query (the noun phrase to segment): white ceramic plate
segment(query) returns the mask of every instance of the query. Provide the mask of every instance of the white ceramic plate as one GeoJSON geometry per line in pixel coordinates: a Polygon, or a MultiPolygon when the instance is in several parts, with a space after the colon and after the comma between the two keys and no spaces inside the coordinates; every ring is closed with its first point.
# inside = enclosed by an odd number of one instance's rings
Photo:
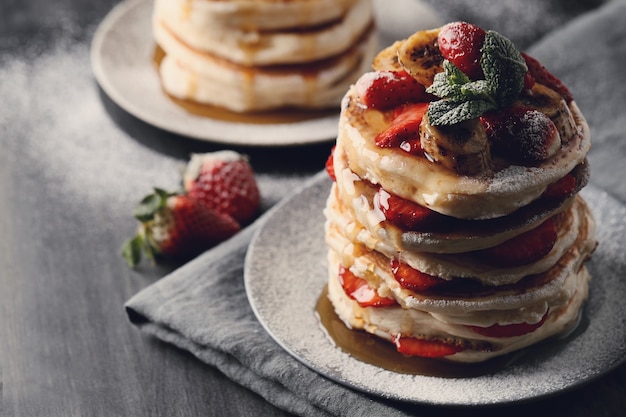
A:
{"type": "MultiPolygon", "coordinates": [[[[105,93],[124,110],[141,120],[164,130],[192,138],[214,142],[236,145],[267,146],[300,145],[324,142],[336,139],[338,114],[333,114],[314,119],[288,123],[239,123],[214,119],[193,114],[174,103],[163,93],[153,60],[155,44],[152,38],[151,19],[153,0],[125,0],[120,3],[106,16],[97,29],[92,42],[91,55],[92,69],[99,84],[105,93]]],[[[394,7],[381,5],[383,0],[376,0],[375,4],[379,20],[393,19],[394,25],[381,25],[386,30],[381,32],[381,47],[418,29],[441,24],[430,8],[414,0],[394,0],[394,7]]]]}
{"type": "Polygon", "coordinates": [[[249,249],[245,267],[245,281],[248,298],[258,319],[273,338],[294,357],[326,377],[356,389],[386,398],[437,405],[479,405],[502,404],[543,397],[576,387],[611,370],[626,359],[626,328],[623,321],[626,316],[626,279],[626,257],[623,250],[626,245],[626,208],[607,194],[592,186],[585,188],[583,193],[597,221],[597,238],[601,242],[588,265],[592,278],[589,299],[584,309],[582,324],[568,339],[551,341],[529,350],[509,366],[470,378],[447,378],[396,373],[359,361],[332,344],[321,327],[315,313],[316,303],[327,281],[326,260],[322,212],[330,187],[330,180],[323,175],[298,194],[276,207],[255,236],[249,249]]]}

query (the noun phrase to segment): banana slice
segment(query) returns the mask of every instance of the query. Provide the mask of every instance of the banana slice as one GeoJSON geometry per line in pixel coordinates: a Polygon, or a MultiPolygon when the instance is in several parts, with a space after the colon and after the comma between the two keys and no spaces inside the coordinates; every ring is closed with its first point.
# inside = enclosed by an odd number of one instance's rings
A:
{"type": "Polygon", "coordinates": [[[490,169],[491,165],[491,157],[489,145],[485,130],[477,119],[473,119],[450,126],[434,126],[429,123],[426,114],[420,126],[420,141],[425,154],[428,159],[438,163],[449,169],[453,170],[461,175],[475,175],[490,169]]]}
{"type": "Polygon", "coordinates": [[[528,106],[545,114],[550,118],[555,125],[559,133],[562,142],[566,144],[574,135],[578,134],[578,131],[575,120],[566,102],[561,95],[544,85],[537,83],[532,88],[530,94],[520,97],[520,101],[522,105],[528,106]]]}
{"type": "Polygon", "coordinates": [[[398,60],[398,50],[404,41],[396,41],[391,45],[380,51],[374,59],[372,64],[372,68],[376,71],[400,71],[404,69],[400,64],[398,60]]]}
{"type": "Polygon", "coordinates": [[[442,63],[443,59],[437,43],[437,38],[441,28],[431,29],[432,30],[419,31],[411,36],[402,44],[398,50],[398,60],[402,67],[422,84],[427,87],[431,85],[435,75],[443,70],[442,63]]]}

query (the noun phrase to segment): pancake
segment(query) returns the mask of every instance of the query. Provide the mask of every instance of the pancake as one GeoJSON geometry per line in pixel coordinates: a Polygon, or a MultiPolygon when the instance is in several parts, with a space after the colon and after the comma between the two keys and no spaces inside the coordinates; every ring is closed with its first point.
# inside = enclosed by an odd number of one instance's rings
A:
{"type": "MultiPolygon", "coordinates": [[[[275,2],[258,2],[256,6],[258,10],[257,18],[270,15],[269,9],[279,9],[289,4],[294,9],[286,19],[284,27],[272,29],[266,28],[254,28],[253,24],[229,25],[233,21],[216,25],[208,23],[203,13],[199,9],[202,4],[210,5],[221,2],[212,1],[192,2],[190,8],[170,0],[156,0],[153,16],[156,40],[160,43],[161,31],[165,30],[176,35],[181,44],[200,53],[208,53],[244,66],[266,66],[286,64],[298,64],[315,61],[337,55],[352,47],[373,22],[373,14],[371,2],[361,0],[342,5],[347,8],[335,8],[339,13],[328,22],[304,23],[300,17],[306,13],[313,1],[275,2]]],[[[176,50],[168,47],[166,51],[177,56],[176,50]]],[[[237,2],[222,2],[231,4],[236,7],[237,2]]],[[[215,21],[218,17],[214,15],[209,21],[215,21]]],[[[255,3],[248,2],[249,6],[255,3]]]]}
{"type": "Polygon", "coordinates": [[[363,307],[346,294],[336,276],[336,258],[332,250],[329,254],[329,268],[328,295],[340,319],[350,328],[356,330],[363,330],[397,344],[395,338],[399,337],[439,343],[457,347],[460,351],[445,356],[445,360],[453,362],[481,362],[532,345],[548,338],[566,333],[577,325],[580,309],[588,294],[589,273],[584,266],[579,270],[568,275],[562,284],[563,292],[568,296],[564,302],[559,303],[555,299],[553,306],[549,301],[541,302],[523,309],[528,321],[514,321],[521,318],[517,310],[481,311],[473,316],[461,314],[462,322],[458,322],[459,316],[449,314],[430,313],[420,309],[396,307],[363,307]],[[522,323],[531,324],[541,324],[534,331],[519,336],[507,337],[492,337],[482,335],[469,326],[489,328],[494,318],[513,325],[522,323]],[[479,324],[466,324],[469,317],[476,317],[479,324]]]}
{"type": "Polygon", "coordinates": [[[376,34],[372,27],[354,47],[338,56],[310,64],[274,66],[268,67],[249,67],[237,64],[214,55],[189,48],[164,27],[156,29],[158,43],[166,50],[178,50],[176,55],[168,54],[163,58],[159,70],[164,90],[169,94],[177,98],[222,107],[237,112],[260,111],[286,107],[311,108],[329,108],[338,104],[350,84],[369,67],[370,57],[375,53],[377,45],[376,34]]]}
{"type": "Polygon", "coordinates": [[[156,7],[160,9],[159,14],[164,14],[165,9],[182,20],[192,20],[194,25],[198,27],[210,26],[215,27],[233,28],[241,30],[258,31],[289,29],[300,27],[314,27],[330,23],[341,19],[358,0],[301,0],[293,1],[271,0],[204,0],[200,1],[178,0],[169,0],[165,1],[157,0],[156,7]]]}
{"type": "Polygon", "coordinates": [[[374,142],[376,136],[390,125],[392,111],[383,112],[367,108],[360,104],[360,99],[354,86],[343,100],[343,116],[340,120],[338,140],[346,153],[348,166],[358,176],[382,187],[389,192],[449,216],[466,219],[482,219],[498,217],[509,214],[539,198],[550,184],[554,183],[583,162],[590,147],[589,128],[575,102],[568,103],[578,128],[576,134],[567,141],[555,155],[539,164],[529,167],[512,164],[498,171],[487,171],[475,176],[459,175],[455,172],[440,165],[432,163],[425,158],[416,158],[409,154],[392,149],[377,147],[374,142]]]}
{"type": "Polygon", "coordinates": [[[373,235],[378,236],[397,250],[410,250],[439,253],[457,253],[491,247],[532,229],[543,221],[568,207],[575,197],[576,193],[588,183],[589,167],[585,160],[571,172],[576,180],[576,188],[566,197],[558,199],[548,198],[540,198],[508,215],[484,220],[474,220],[458,219],[451,216],[438,216],[437,221],[423,226],[427,230],[406,230],[394,225],[386,220],[375,202],[378,186],[362,179],[348,168],[342,144],[337,144],[334,153],[334,169],[337,179],[336,183],[343,202],[352,215],[356,219],[373,235]]]}
{"type": "Polygon", "coordinates": [[[431,296],[434,291],[448,292],[456,289],[463,290],[469,286],[477,297],[484,291],[491,292],[493,287],[507,286],[509,291],[512,285],[522,281],[529,276],[536,277],[547,272],[565,258],[579,257],[579,262],[586,260],[595,248],[595,241],[593,237],[594,222],[584,201],[579,197],[568,210],[558,215],[558,236],[555,244],[548,254],[533,262],[518,266],[494,266],[472,252],[444,255],[410,251],[396,251],[370,234],[355,222],[342,217],[337,211],[337,201],[331,193],[325,212],[327,218],[326,231],[326,240],[329,247],[339,254],[345,267],[351,267],[357,262],[360,266],[357,275],[367,280],[373,288],[378,288],[382,283],[381,279],[387,283],[387,287],[410,297],[410,291],[399,286],[390,270],[390,260],[395,259],[420,272],[440,279],[442,284],[428,289],[431,296]],[[365,274],[374,270],[378,271],[371,282],[365,274]]]}

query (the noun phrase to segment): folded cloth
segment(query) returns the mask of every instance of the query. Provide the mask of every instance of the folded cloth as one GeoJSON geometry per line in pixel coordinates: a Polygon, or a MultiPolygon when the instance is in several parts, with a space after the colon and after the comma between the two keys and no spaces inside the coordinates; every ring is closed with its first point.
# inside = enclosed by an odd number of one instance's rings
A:
{"type": "MultiPolygon", "coordinates": [[[[335,383],[310,370],[279,347],[263,329],[255,317],[246,299],[243,281],[243,265],[247,247],[254,233],[271,213],[271,209],[253,224],[228,241],[202,255],[134,296],[125,305],[130,321],[144,331],[194,354],[201,360],[219,369],[230,378],[256,392],[278,407],[299,415],[310,416],[335,415],[378,415],[393,416],[406,415],[402,410],[380,399],[374,398],[335,383]]],[[[592,182],[626,203],[626,185],[621,181],[626,154],[626,142],[621,140],[626,128],[626,113],[621,109],[626,101],[626,83],[621,82],[621,74],[626,65],[626,27],[622,24],[626,12],[626,1],[614,1],[588,13],[546,36],[529,50],[551,70],[571,86],[577,101],[590,122],[594,144],[591,154],[592,182]]]]}

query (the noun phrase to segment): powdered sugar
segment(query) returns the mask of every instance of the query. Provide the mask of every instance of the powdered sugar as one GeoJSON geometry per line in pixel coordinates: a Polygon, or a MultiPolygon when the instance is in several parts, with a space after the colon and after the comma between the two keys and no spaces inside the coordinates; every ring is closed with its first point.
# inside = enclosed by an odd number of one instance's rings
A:
{"type": "MultiPolygon", "coordinates": [[[[35,172],[41,181],[67,195],[106,209],[118,208],[131,216],[131,209],[142,196],[150,192],[154,185],[171,190],[180,187],[180,170],[186,161],[157,151],[151,147],[149,137],[133,138],[110,117],[99,94],[98,87],[91,72],[88,47],[81,44],[73,44],[68,41],[54,45],[50,50],[33,60],[20,56],[11,57],[0,70],[0,94],[5,104],[0,112],[0,127],[2,131],[2,142],[10,146],[5,151],[29,166],[28,172],[35,172]]],[[[286,195],[303,180],[301,175],[278,180],[275,176],[259,175],[259,181],[264,207],[268,207],[286,195]]],[[[142,136],[151,130],[147,129],[135,133],[142,136]]],[[[155,141],[164,139],[155,137],[155,141]]]]}
{"type": "Polygon", "coordinates": [[[127,196],[135,199],[152,185],[175,186],[171,172],[176,172],[176,161],[162,156],[132,139],[109,118],[98,95],[98,90],[90,71],[88,49],[83,45],[59,44],[32,62],[28,62],[18,57],[0,70],[0,79],[12,81],[0,83],[0,94],[7,105],[0,114],[0,123],[5,131],[4,136],[15,142],[19,141],[25,163],[39,165],[38,170],[50,184],[62,183],[65,190],[95,201],[102,199],[124,201],[127,196]]]}

